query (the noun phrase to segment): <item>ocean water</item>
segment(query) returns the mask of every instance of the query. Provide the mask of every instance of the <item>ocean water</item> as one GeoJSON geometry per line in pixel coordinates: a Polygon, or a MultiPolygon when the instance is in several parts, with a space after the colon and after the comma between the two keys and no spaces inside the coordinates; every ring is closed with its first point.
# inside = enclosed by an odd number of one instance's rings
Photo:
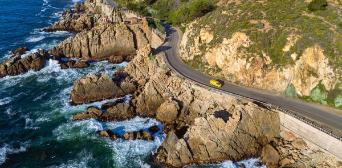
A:
{"type": "MultiPolygon", "coordinates": [[[[89,105],[69,106],[69,94],[74,81],[89,73],[113,73],[116,68],[124,66],[126,64],[114,65],[103,62],[93,63],[88,69],[74,69],[62,70],[56,61],[49,61],[44,69],[39,72],[30,72],[19,76],[0,79],[0,167],[25,167],[29,168],[50,167],[73,168],[120,167],[124,168],[133,167],[154,167],[150,160],[151,153],[155,152],[165,138],[165,134],[160,134],[154,142],[112,140],[100,138],[94,134],[98,130],[123,127],[128,131],[132,131],[147,128],[152,125],[162,125],[154,119],[142,118],[137,117],[128,121],[107,123],[91,120],[76,122],[71,121],[72,114],[85,110],[88,106],[100,106],[102,102],[96,102],[89,105]]],[[[72,34],[65,32],[46,33],[39,31],[56,21],[63,10],[79,0],[0,0],[0,62],[9,57],[9,51],[18,47],[27,46],[32,53],[39,48],[47,49],[54,46],[67,37],[72,36],[72,34]]],[[[234,168],[243,163],[248,167],[255,167],[256,158],[238,163],[228,161],[221,164],[196,166],[190,167],[229,167],[234,168]]],[[[129,101],[129,96],[124,97],[129,101]]]]}

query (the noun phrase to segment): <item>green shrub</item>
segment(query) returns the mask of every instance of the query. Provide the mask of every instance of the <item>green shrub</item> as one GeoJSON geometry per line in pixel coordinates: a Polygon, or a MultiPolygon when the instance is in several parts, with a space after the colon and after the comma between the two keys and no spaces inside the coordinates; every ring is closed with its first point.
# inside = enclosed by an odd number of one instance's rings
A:
{"type": "Polygon", "coordinates": [[[182,23],[186,23],[191,21],[199,17],[203,16],[214,9],[215,6],[213,1],[211,0],[192,0],[188,2],[185,2],[181,5],[175,10],[169,14],[168,21],[174,24],[178,25],[182,23]]]}
{"type": "Polygon", "coordinates": [[[310,94],[310,99],[315,102],[317,102],[321,104],[325,104],[325,106],[328,102],[327,101],[328,93],[324,85],[320,83],[313,89],[312,90],[310,94]]]}
{"type": "Polygon", "coordinates": [[[327,0],[313,0],[309,3],[308,8],[310,11],[325,10],[328,5],[328,4],[327,0]]]}
{"type": "Polygon", "coordinates": [[[156,59],[156,55],[153,55],[152,52],[149,56],[149,60],[155,60],[156,59]]]}
{"type": "Polygon", "coordinates": [[[295,98],[299,97],[297,95],[295,86],[292,84],[290,84],[286,89],[283,94],[287,97],[295,98]]]}
{"type": "Polygon", "coordinates": [[[340,108],[342,108],[342,94],[339,95],[335,98],[334,103],[335,107],[340,108]]]}

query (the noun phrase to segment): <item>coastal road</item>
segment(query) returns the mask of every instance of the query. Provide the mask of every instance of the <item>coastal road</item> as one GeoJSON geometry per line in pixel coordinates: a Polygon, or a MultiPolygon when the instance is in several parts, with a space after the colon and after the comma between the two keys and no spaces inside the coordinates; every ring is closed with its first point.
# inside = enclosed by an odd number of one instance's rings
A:
{"type": "Polygon", "coordinates": [[[250,100],[262,106],[268,106],[278,109],[306,122],[317,128],[323,128],[324,132],[328,133],[338,139],[342,141],[342,110],[339,110],[323,106],[289,98],[266,91],[241,86],[225,81],[222,88],[216,88],[210,85],[209,82],[213,78],[193,69],[181,61],[179,50],[180,34],[178,30],[176,30],[168,25],[165,25],[167,32],[167,36],[165,44],[162,46],[165,50],[166,56],[166,60],[172,70],[176,71],[179,74],[203,87],[214,89],[217,91],[250,100]]]}

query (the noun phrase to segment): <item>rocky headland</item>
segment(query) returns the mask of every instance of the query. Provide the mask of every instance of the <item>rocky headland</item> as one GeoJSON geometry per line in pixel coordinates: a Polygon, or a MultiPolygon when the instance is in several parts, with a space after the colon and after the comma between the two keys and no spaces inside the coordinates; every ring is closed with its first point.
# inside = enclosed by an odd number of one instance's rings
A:
{"type": "MultiPolygon", "coordinates": [[[[104,73],[98,74],[89,74],[74,82],[70,97],[70,103],[74,105],[83,104],[110,99],[115,99],[115,101],[104,103],[99,107],[89,106],[86,111],[74,115],[72,119],[75,123],[80,120],[95,119],[107,122],[123,121],[137,116],[155,118],[164,124],[164,128],[153,126],[145,130],[140,130],[133,132],[116,133],[112,130],[102,130],[95,133],[104,138],[131,140],[153,140],[155,134],[161,131],[168,135],[153,157],[154,161],[158,164],[169,167],[181,167],[192,164],[214,163],[226,160],[241,160],[253,157],[261,158],[262,163],[270,167],[297,167],[316,166],[339,167],[342,163],[332,156],[313,147],[309,143],[287,131],[280,128],[279,113],[249,101],[219,93],[201,87],[179,76],[170,69],[165,61],[165,53],[155,50],[164,42],[149,26],[146,18],[131,18],[109,1],[103,0],[87,0],[83,3],[78,4],[72,9],[64,12],[60,20],[44,31],[54,31],[65,30],[77,33],[48,51],[42,50],[36,53],[25,55],[22,49],[12,58],[0,65],[0,77],[22,74],[30,70],[38,71],[44,67],[46,61],[50,59],[58,60],[62,68],[87,68],[89,61],[101,61],[106,60],[113,63],[129,62],[126,67],[116,70],[113,76],[104,73]],[[124,97],[130,95],[129,99],[124,97]]],[[[247,43],[243,35],[239,35],[231,45],[243,44],[247,43]]],[[[209,41],[210,33],[205,37],[209,41]]]]}

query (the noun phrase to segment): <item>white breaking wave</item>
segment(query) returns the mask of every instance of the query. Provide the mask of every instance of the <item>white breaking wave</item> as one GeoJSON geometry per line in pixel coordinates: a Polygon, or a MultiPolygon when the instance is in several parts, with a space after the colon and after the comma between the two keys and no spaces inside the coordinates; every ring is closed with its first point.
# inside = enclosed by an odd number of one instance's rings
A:
{"type": "Polygon", "coordinates": [[[46,92],[42,94],[34,99],[33,100],[33,101],[37,101],[42,99],[43,97],[47,95],[47,93],[46,92]]]}
{"type": "Polygon", "coordinates": [[[0,100],[0,106],[3,105],[5,105],[11,102],[12,100],[12,98],[10,97],[6,97],[1,99],[0,100]]]}
{"type": "Polygon", "coordinates": [[[54,136],[56,136],[59,141],[76,139],[79,138],[88,136],[86,137],[91,138],[97,138],[95,134],[95,132],[103,129],[102,125],[100,122],[93,119],[89,120],[87,120],[76,122],[71,122],[65,123],[61,125],[53,131],[54,136]]]}
{"type": "MultiPolygon", "coordinates": [[[[114,140],[106,139],[108,146],[112,149],[114,154],[113,159],[118,163],[117,167],[121,167],[125,165],[132,164],[131,162],[134,162],[134,165],[144,165],[144,167],[148,167],[148,165],[142,161],[147,157],[155,152],[162,143],[165,138],[165,134],[160,134],[154,141],[132,140],[127,141],[125,140],[114,140]]],[[[159,125],[157,126],[162,127],[161,123],[155,120],[155,119],[135,117],[133,119],[120,122],[109,122],[104,124],[104,129],[115,129],[122,128],[126,131],[135,131],[148,128],[154,125],[159,125]]]]}
{"type": "Polygon", "coordinates": [[[25,152],[27,148],[30,145],[28,144],[30,143],[26,142],[19,145],[21,146],[18,148],[14,148],[11,146],[7,144],[2,145],[0,148],[0,165],[1,165],[6,161],[7,157],[7,155],[12,154],[23,152],[25,152]]]}
{"type": "Polygon", "coordinates": [[[112,165],[115,166],[122,167],[126,165],[132,165],[132,161],[136,165],[140,165],[144,167],[149,168],[149,165],[143,161],[146,157],[154,153],[161,144],[164,138],[165,138],[165,134],[160,134],[154,141],[132,140],[128,141],[119,139],[114,141],[107,138],[103,138],[96,135],[95,132],[100,130],[109,129],[119,129],[123,128],[125,132],[126,131],[135,131],[148,128],[155,125],[162,127],[160,122],[159,122],[154,119],[136,117],[132,119],[120,122],[110,122],[106,123],[93,119],[75,122],[70,122],[60,125],[57,129],[53,130],[53,135],[57,137],[57,140],[61,141],[87,137],[91,139],[101,139],[107,142],[108,147],[113,150],[113,160],[115,160],[116,165],[112,165]]]}
{"type": "Polygon", "coordinates": [[[72,0],[73,4],[74,3],[82,2],[84,0],[72,0]]]}
{"type": "Polygon", "coordinates": [[[32,36],[28,38],[27,37],[26,42],[27,42],[31,43],[38,42],[46,38],[43,36],[32,36]]]}

